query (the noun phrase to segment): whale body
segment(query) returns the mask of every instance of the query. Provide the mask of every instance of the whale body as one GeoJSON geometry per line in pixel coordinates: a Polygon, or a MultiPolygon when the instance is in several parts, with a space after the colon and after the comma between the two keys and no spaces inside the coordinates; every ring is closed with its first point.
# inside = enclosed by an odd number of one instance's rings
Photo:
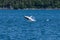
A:
{"type": "Polygon", "coordinates": [[[32,17],[32,16],[25,16],[25,18],[31,21],[37,21],[33,18],[32,17]]]}

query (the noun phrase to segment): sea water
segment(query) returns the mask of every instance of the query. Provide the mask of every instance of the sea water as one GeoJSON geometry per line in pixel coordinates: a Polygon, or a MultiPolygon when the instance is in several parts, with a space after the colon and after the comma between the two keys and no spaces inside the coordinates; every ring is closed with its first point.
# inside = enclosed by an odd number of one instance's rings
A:
{"type": "Polygon", "coordinates": [[[60,10],[0,10],[0,40],[60,40],[60,10]],[[23,17],[25,16],[34,16],[34,17],[36,21],[34,22],[29,21],[23,17]]]}

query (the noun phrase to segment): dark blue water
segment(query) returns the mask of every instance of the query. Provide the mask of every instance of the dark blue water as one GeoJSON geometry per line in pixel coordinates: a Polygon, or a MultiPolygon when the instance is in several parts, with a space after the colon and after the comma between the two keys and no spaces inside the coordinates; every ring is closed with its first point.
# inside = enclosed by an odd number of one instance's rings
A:
{"type": "Polygon", "coordinates": [[[0,40],[60,40],[60,10],[0,10],[0,40]],[[24,17],[25,15],[30,16],[31,16],[31,15],[35,17],[36,21],[37,22],[31,22],[25,19],[24,17]]]}

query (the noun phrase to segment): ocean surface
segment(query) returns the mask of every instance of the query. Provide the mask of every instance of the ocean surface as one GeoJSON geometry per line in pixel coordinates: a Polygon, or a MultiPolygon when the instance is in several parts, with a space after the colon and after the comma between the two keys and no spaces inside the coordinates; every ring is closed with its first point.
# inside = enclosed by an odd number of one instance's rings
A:
{"type": "Polygon", "coordinates": [[[0,40],[60,40],[60,10],[0,10],[0,40]],[[36,21],[34,22],[32,22],[28,20],[25,18],[23,17],[26,16],[33,16],[34,17],[36,21]]]}

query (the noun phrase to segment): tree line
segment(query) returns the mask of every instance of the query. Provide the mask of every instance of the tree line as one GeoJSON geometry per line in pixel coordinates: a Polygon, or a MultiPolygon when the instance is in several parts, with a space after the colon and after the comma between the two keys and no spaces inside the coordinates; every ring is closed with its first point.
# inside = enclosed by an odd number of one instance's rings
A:
{"type": "Polygon", "coordinates": [[[37,8],[35,9],[44,8],[60,8],[60,0],[0,0],[0,8],[7,8],[12,9],[10,8],[17,9],[24,9],[29,8],[27,9],[32,8],[37,8]]]}

